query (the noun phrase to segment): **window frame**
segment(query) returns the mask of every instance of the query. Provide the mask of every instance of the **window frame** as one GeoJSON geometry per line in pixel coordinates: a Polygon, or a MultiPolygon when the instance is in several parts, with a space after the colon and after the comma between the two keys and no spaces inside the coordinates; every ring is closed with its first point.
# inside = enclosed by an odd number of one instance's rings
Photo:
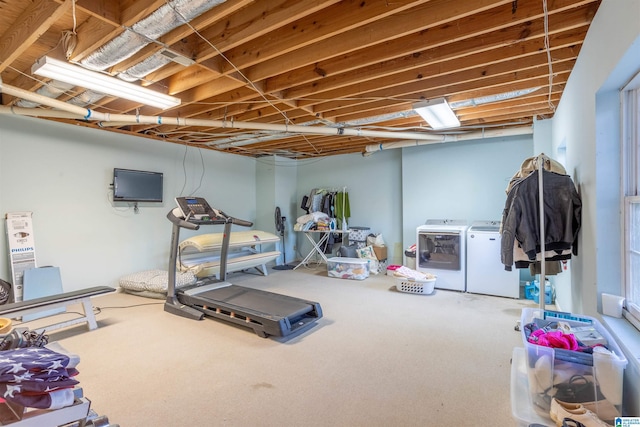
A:
{"type": "MultiPolygon", "coordinates": [[[[626,302],[623,311],[624,317],[640,331],[640,292],[635,292],[639,295],[634,295],[632,281],[631,264],[631,239],[632,231],[640,234],[640,230],[632,229],[632,207],[640,204],[640,72],[621,90],[621,122],[622,140],[621,165],[622,169],[621,182],[622,201],[624,205],[621,211],[623,216],[622,229],[624,285],[622,290],[626,302]]],[[[633,248],[638,252],[639,248],[633,248]]],[[[640,272],[636,273],[640,278],[640,272]]]]}
{"type": "MultiPolygon", "coordinates": [[[[624,267],[625,279],[624,294],[626,302],[625,307],[625,317],[627,318],[640,330],[640,305],[638,305],[638,298],[630,288],[632,279],[630,256],[633,250],[631,247],[631,227],[632,205],[640,205],[640,196],[627,196],[625,199],[625,223],[624,228],[625,232],[625,236],[624,240],[625,244],[625,269],[624,267]],[[633,298],[630,297],[635,296],[635,303],[633,298]],[[631,315],[632,319],[629,319],[631,315]]],[[[635,250],[636,254],[640,254],[640,251],[635,250]]]]}

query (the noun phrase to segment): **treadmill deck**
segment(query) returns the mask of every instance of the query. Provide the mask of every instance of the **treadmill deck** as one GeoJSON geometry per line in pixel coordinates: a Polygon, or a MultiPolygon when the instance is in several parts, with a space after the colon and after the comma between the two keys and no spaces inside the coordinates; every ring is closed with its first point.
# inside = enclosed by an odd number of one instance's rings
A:
{"type": "Polygon", "coordinates": [[[280,336],[285,336],[306,326],[312,322],[322,317],[322,312],[319,303],[267,291],[235,285],[225,282],[218,282],[205,285],[192,287],[178,291],[176,296],[180,303],[197,310],[208,316],[218,318],[251,328],[260,336],[265,337],[269,335],[280,336]]]}

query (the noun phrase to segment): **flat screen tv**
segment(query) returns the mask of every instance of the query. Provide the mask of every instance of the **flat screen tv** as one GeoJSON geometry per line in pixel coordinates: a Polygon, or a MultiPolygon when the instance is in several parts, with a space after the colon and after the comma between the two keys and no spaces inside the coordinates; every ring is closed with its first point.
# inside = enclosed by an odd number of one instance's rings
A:
{"type": "Polygon", "coordinates": [[[163,202],[163,174],[159,172],[155,172],[114,168],[113,179],[113,197],[114,201],[132,202],[163,202]]]}

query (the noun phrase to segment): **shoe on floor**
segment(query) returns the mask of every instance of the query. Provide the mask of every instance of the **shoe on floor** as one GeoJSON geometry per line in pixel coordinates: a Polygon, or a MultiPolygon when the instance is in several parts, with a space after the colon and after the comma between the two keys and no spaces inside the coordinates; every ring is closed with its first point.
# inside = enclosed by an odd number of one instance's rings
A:
{"type": "Polygon", "coordinates": [[[603,421],[594,413],[587,409],[581,403],[567,403],[553,398],[551,402],[550,417],[555,422],[557,427],[563,427],[563,425],[571,425],[565,423],[565,419],[573,420],[587,427],[613,427],[603,421]]]}

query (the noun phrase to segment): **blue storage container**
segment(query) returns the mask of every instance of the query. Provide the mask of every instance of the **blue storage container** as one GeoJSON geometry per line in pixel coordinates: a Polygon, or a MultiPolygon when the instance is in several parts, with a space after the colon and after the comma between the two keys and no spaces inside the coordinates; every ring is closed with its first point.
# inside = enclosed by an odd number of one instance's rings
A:
{"type": "MultiPolygon", "coordinates": [[[[537,303],[539,303],[539,282],[540,281],[536,280],[532,282],[528,282],[525,286],[525,298],[528,299],[533,300],[537,303]]],[[[549,281],[545,281],[545,304],[553,304],[555,301],[555,290],[549,281]]]]}

